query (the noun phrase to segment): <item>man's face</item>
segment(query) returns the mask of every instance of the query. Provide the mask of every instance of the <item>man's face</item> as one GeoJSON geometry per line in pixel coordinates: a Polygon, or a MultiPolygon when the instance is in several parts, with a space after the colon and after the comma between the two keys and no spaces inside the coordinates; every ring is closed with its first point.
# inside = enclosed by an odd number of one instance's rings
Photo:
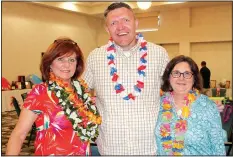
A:
{"type": "Polygon", "coordinates": [[[124,8],[118,8],[109,12],[106,18],[106,30],[110,35],[115,43],[123,48],[124,50],[128,50],[136,44],[136,31],[138,23],[135,19],[132,11],[128,9],[123,7],[124,8]]]}

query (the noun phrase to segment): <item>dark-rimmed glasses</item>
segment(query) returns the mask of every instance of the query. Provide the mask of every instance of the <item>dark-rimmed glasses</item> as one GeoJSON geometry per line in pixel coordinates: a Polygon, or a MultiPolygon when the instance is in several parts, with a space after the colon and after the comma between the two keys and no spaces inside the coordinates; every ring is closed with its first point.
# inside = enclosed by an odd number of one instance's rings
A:
{"type": "Polygon", "coordinates": [[[186,71],[182,73],[178,71],[172,71],[171,74],[172,77],[175,78],[179,78],[181,75],[182,74],[184,78],[189,79],[193,76],[193,73],[191,72],[186,71]]]}

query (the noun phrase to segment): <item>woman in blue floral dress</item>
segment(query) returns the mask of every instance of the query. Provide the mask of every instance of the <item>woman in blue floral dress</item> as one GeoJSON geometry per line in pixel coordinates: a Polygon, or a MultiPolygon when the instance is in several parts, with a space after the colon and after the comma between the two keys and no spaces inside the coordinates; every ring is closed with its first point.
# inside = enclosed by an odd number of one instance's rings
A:
{"type": "Polygon", "coordinates": [[[161,98],[161,103],[155,131],[157,147],[157,154],[160,155],[225,155],[224,139],[225,137],[221,122],[220,115],[215,103],[206,96],[199,93],[202,82],[197,64],[189,57],[181,55],[174,58],[169,62],[162,77],[163,81],[161,88],[164,92],[161,98]]]}

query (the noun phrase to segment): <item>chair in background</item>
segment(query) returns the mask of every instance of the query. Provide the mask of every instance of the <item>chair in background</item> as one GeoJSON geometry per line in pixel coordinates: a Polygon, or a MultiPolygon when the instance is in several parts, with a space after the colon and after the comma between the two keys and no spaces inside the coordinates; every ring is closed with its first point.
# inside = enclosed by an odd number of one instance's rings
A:
{"type": "Polygon", "coordinates": [[[96,144],[97,143],[92,143],[90,144],[91,146],[91,156],[100,156],[100,154],[98,150],[98,148],[96,144]]]}
{"type": "MultiPolygon", "coordinates": [[[[17,113],[17,114],[19,118],[21,110],[18,102],[16,98],[14,97],[12,97],[12,103],[17,113]]],[[[32,141],[32,136],[35,132],[36,130],[36,126],[34,122],[32,126],[32,127],[28,141],[28,145],[27,143],[28,147],[30,144],[31,139],[32,141]]]]}
{"type": "Polygon", "coordinates": [[[12,103],[15,109],[18,116],[19,118],[21,110],[19,105],[18,102],[15,97],[12,97],[12,103]]]}
{"type": "Polygon", "coordinates": [[[215,88],[211,88],[212,93],[212,97],[217,97],[217,89],[215,88]]]}
{"type": "Polygon", "coordinates": [[[226,132],[227,134],[227,141],[225,142],[226,152],[227,150],[226,155],[228,156],[233,155],[233,154],[230,154],[232,148],[233,136],[233,103],[232,101],[229,103],[225,104],[225,107],[223,112],[221,113],[222,127],[226,132]]]}
{"type": "Polygon", "coordinates": [[[24,102],[24,100],[25,100],[27,96],[27,91],[26,93],[22,93],[21,96],[24,102]]]}
{"type": "Polygon", "coordinates": [[[226,88],[220,88],[220,97],[226,97],[226,88]]]}
{"type": "Polygon", "coordinates": [[[229,137],[228,136],[228,141],[224,143],[226,148],[227,146],[228,148],[227,149],[226,156],[232,156],[233,154],[230,154],[232,150],[232,147],[233,143],[232,145],[233,141],[233,128],[232,130],[233,124],[231,127],[231,131],[229,137]]]}

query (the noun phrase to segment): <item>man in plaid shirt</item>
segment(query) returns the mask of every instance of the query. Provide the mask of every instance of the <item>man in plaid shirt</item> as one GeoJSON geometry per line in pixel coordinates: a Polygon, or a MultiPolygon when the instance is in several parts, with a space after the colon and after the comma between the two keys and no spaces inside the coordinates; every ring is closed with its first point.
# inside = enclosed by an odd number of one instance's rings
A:
{"type": "Polygon", "coordinates": [[[104,12],[107,31],[111,37],[108,44],[94,50],[89,54],[87,61],[86,70],[84,74],[84,78],[91,89],[94,89],[96,93],[96,105],[102,117],[102,123],[99,129],[99,136],[96,142],[101,155],[156,155],[156,146],[154,134],[154,130],[159,107],[161,77],[169,60],[168,54],[164,48],[144,40],[142,34],[137,34],[136,31],[138,23],[130,6],[121,2],[111,4],[104,12]]]}

